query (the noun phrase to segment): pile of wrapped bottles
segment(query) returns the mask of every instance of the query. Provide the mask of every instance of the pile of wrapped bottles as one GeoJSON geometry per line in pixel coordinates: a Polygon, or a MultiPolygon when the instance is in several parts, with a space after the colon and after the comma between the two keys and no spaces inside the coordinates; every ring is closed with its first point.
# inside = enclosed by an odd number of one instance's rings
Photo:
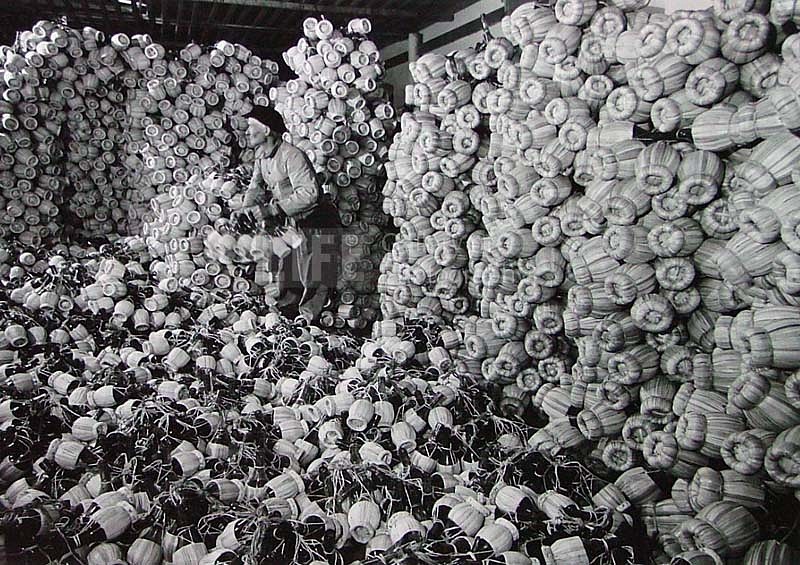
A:
{"type": "Polygon", "coordinates": [[[382,209],[380,188],[385,180],[384,166],[391,138],[396,126],[395,114],[384,80],[385,71],[380,51],[370,38],[371,24],[368,19],[355,18],[339,29],[328,19],[310,17],[303,21],[302,37],[283,54],[283,60],[297,77],[270,89],[270,100],[282,114],[288,127],[287,140],[305,151],[323,182],[324,189],[335,199],[342,226],[342,273],[338,284],[340,300],[326,312],[323,321],[327,326],[366,328],[378,317],[379,307],[375,291],[379,263],[391,244],[393,229],[390,219],[382,209]]]}
{"type": "Polygon", "coordinates": [[[10,267],[1,287],[0,409],[2,526],[9,549],[92,564],[227,563],[371,563],[467,560],[490,563],[587,563],[598,559],[619,564],[639,562],[648,552],[641,522],[630,508],[642,498],[639,475],[608,484],[579,463],[536,448],[536,428],[509,408],[498,390],[453,364],[434,363],[454,331],[431,319],[381,322],[370,340],[328,333],[302,319],[285,320],[260,299],[222,291],[165,293],[152,276],[145,248],[106,244],[96,249],[58,248],[51,256],[4,258],[10,267]]]}
{"type": "Polygon", "coordinates": [[[0,235],[36,248],[65,228],[86,237],[137,234],[142,222],[150,219],[149,200],[170,184],[184,182],[192,175],[253,160],[253,151],[245,146],[246,115],[255,104],[268,104],[267,91],[277,80],[278,63],[258,57],[243,45],[222,41],[208,47],[192,43],[173,53],[144,33],[130,36],[124,33],[108,34],[91,27],[77,29],[56,21],[37,21],[30,30],[20,30],[14,45],[0,47],[0,63],[4,71],[0,80],[0,188],[0,235]]]}
{"type": "Polygon", "coordinates": [[[431,51],[409,65],[413,81],[406,91],[407,111],[390,148],[383,208],[395,218],[401,232],[381,266],[379,285],[383,318],[435,316],[458,328],[448,360],[502,387],[508,403],[547,416],[545,449],[594,451],[610,473],[625,473],[640,469],[671,476],[650,530],[668,555],[704,547],[721,559],[740,558],[755,539],[754,512],[771,496],[796,498],[800,365],[796,344],[800,324],[798,224],[800,220],[798,57],[800,12],[794,2],[718,1],[709,10],[666,13],[647,8],[647,1],[560,0],[552,3],[525,2],[501,21],[502,37],[486,32],[480,45],[446,54],[431,51]],[[742,532],[707,528],[709,513],[735,524],[742,532]]]}

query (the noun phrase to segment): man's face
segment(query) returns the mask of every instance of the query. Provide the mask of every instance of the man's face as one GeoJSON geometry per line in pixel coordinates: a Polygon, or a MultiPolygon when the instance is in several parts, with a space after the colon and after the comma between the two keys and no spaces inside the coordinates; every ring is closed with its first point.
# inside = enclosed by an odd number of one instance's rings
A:
{"type": "Polygon", "coordinates": [[[246,138],[250,147],[257,147],[265,142],[269,134],[269,128],[259,121],[252,118],[248,118],[248,127],[246,133],[246,138]]]}

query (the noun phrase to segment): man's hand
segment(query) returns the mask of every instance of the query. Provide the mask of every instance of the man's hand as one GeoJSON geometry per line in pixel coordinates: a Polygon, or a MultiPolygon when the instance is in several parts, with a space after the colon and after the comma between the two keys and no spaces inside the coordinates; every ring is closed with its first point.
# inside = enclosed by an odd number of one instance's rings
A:
{"type": "Polygon", "coordinates": [[[247,233],[254,230],[259,225],[263,222],[264,216],[261,206],[257,205],[239,209],[231,214],[231,222],[235,225],[237,230],[243,233],[247,233]]]}
{"type": "Polygon", "coordinates": [[[243,218],[247,215],[247,211],[252,207],[248,207],[246,208],[240,208],[232,211],[230,217],[230,221],[235,224],[239,222],[243,218]]]}
{"type": "Polygon", "coordinates": [[[277,204],[272,199],[264,208],[264,214],[273,217],[279,217],[283,214],[277,204]]]}
{"type": "Polygon", "coordinates": [[[254,205],[240,210],[240,213],[243,213],[257,220],[263,219],[264,215],[264,206],[260,205],[254,205]]]}

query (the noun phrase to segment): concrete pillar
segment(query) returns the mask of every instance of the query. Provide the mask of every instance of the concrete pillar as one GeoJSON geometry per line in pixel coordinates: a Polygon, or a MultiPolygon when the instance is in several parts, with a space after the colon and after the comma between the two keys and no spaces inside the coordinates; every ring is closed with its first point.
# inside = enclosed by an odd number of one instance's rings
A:
{"type": "Polygon", "coordinates": [[[419,57],[419,51],[421,43],[421,35],[418,33],[410,33],[408,37],[408,62],[416,62],[419,57]]]}
{"type": "Polygon", "coordinates": [[[524,0],[504,0],[504,7],[506,15],[510,15],[514,10],[524,3],[524,0]]]}

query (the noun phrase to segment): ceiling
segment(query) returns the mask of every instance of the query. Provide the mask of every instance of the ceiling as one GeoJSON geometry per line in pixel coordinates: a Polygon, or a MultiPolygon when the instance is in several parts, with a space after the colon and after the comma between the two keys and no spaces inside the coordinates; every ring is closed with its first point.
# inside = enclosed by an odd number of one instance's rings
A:
{"type": "Polygon", "coordinates": [[[372,39],[381,47],[403,39],[410,33],[438,21],[450,21],[454,13],[477,0],[316,0],[312,2],[293,0],[7,0],[0,3],[0,44],[12,44],[16,31],[28,29],[39,19],[55,19],[64,16],[72,27],[92,26],[107,33],[146,33],[169,49],[180,48],[192,41],[210,45],[220,39],[243,44],[259,55],[278,61],[282,52],[296,42],[301,35],[303,20],[309,16],[318,17],[323,14],[338,26],[343,26],[354,17],[368,17],[373,23],[372,39]]]}

